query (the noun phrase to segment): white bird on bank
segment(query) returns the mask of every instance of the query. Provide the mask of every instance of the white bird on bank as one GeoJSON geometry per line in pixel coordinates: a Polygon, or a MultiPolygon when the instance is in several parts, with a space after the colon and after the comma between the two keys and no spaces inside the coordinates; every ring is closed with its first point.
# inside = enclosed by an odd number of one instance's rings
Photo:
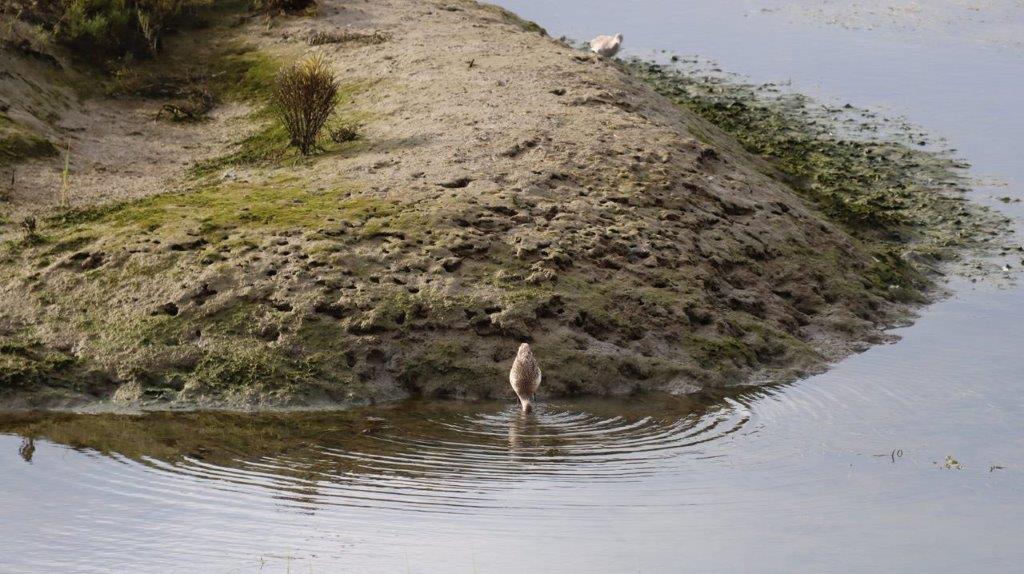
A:
{"type": "Polygon", "coordinates": [[[590,41],[590,47],[592,51],[603,57],[613,57],[620,49],[624,34],[618,33],[614,36],[600,35],[590,41]]]}
{"type": "Polygon", "coordinates": [[[523,412],[530,412],[532,408],[532,400],[541,382],[542,373],[528,343],[522,343],[519,348],[510,372],[510,384],[520,401],[523,412]]]}

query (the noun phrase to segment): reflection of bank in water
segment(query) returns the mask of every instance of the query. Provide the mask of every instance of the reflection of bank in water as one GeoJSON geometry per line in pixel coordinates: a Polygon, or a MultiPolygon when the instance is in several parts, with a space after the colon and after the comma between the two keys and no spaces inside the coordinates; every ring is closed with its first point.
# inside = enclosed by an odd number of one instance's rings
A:
{"type": "Polygon", "coordinates": [[[28,415],[0,417],[0,433],[14,433],[23,437],[18,452],[23,460],[31,460],[38,440],[65,445],[76,451],[98,452],[121,461],[132,460],[151,471],[197,483],[210,480],[232,489],[269,488],[289,504],[305,507],[331,503],[410,504],[429,493],[437,504],[456,503],[467,487],[481,493],[501,490],[503,482],[533,476],[583,481],[657,472],[699,442],[711,441],[741,427],[747,418],[737,402],[709,399],[651,396],[640,399],[567,401],[544,404],[533,413],[524,413],[506,402],[478,403],[415,401],[393,408],[332,412],[255,415],[227,413],[153,413],[139,416],[117,415],[28,415]]]}

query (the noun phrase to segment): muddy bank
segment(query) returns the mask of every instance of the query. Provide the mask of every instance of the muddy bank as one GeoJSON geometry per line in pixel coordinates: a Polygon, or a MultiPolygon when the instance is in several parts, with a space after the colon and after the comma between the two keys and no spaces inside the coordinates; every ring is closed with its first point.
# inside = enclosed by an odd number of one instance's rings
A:
{"type": "Polygon", "coordinates": [[[647,66],[606,61],[547,37],[539,27],[493,7],[468,2],[361,4],[323,1],[314,12],[268,19],[230,11],[210,12],[206,26],[168,38],[164,54],[123,74],[138,79],[34,115],[41,87],[82,94],[74,57],[39,40],[65,72],[40,71],[21,54],[5,55],[10,114],[71,153],[62,158],[23,158],[3,206],[7,220],[0,260],[0,388],[8,406],[71,406],[111,400],[123,405],[251,408],[387,402],[411,396],[481,398],[510,396],[506,371],[519,341],[532,341],[545,373],[542,395],[622,395],[648,391],[681,392],[802,377],[855,350],[886,339],[882,331],[928,298],[932,262],[951,257],[1000,225],[961,200],[956,166],[900,142],[852,143],[821,140],[820,124],[798,122],[735,92],[725,100],[710,98],[685,77],[647,66]],[[360,139],[331,146],[312,158],[297,157],[264,109],[276,69],[306,53],[322,53],[345,82],[338,118],[359,125],[360,139]],[[177,122],[156,116],[188,99],[189,89],[153,90],[167,77],[177,86],[202,77],[218,104],[195,121],[177,122]],[[144,119],[145,139],[162,153],[134,154],[133,140],[105,136],[113,127],[134,138],[132,124],[104,121],[129,104],[144,119]],[[118,147],[119,153],[72,165],[69,208],[49,191],[92,141],[118,147]],[[939,233],[942,250],[925,241],[939,224],[953,227],[957,218],[964,233],[939,233]],[[211,54],[209,71],[189,67],[196,49],[211,54]],[[18,228],[27,215],[39,221],[33,233],[18,228]]]}

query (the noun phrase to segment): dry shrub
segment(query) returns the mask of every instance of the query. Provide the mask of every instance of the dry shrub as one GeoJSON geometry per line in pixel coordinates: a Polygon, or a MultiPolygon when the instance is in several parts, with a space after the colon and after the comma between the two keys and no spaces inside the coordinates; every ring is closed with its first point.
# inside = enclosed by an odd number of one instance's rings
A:
{"type": "Polygon", "coordinates": [[[35,217],[30,215],[25,217],[21,222],[21,227],[26,237],[31,237],[36,234],[37,226],[37,221],[35,217]]]}
{"type": "Polygon", "coordinates": [[[330,128],[329,135],[332,141],[339,144],[354,141],[360,139],[360,128],[359,124],[353,123],[343,123],[330,128]]]}
{"type": "Polygon", "coordinates": [[[320,56],[315,56],[294,64],[284,70],[278,75],[273,104],[274,110],[283,123],[291,139],[291,145],[298,147],[303,155],[308,155],[316,146],[318,136],[330,117],[338,101],[338,82],[325,60],[320,56]]]}

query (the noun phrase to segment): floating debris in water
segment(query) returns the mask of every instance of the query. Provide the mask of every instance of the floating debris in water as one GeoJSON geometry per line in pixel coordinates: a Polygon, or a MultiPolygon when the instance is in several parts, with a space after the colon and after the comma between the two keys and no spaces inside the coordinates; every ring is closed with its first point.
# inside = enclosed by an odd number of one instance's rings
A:
{"type": "Polygon", "coordinates": [[[943,464],[941,468],[952,470],[961,470],[965,467],[956,459],[951,455],[947,455],[943,464]]]}

